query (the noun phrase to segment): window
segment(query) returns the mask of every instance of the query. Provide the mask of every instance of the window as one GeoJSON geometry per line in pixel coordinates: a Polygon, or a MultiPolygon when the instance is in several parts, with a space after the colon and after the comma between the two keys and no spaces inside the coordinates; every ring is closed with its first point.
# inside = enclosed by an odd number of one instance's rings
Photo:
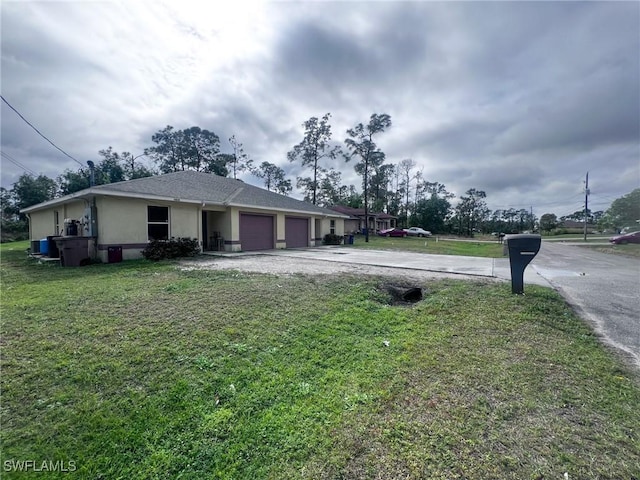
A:
{"type": "Polygon", "coordinates": [[[54,215],[55,231],[55,235],[60,235],[61,231],[60,229],[59,216],[59,211],[54,211],[54,215]]]}
{"type": "Polygon", "coordinates": [[[148,221],[148,240],[167,240],[169,237],[169,207],[149,206],[147,207],[148,221]]]}
{"type": "Polygon", "coordinates": [[[335,220],[330,220],[330,234],[335,234],[335,220]]]}

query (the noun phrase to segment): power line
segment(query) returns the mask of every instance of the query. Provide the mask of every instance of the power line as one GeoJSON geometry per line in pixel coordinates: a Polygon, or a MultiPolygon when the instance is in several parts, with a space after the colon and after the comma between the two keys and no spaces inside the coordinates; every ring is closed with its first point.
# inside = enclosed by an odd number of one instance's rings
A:
{"type": "Polygon", "coordinates": [[[34,130],[43,138],[54,147],[61,152],[66,156],[78,163],[79,165],[84,166],[82,163],[72,156],[67,153],[55,144],[44,135],[10,104],[4,97],[0,95],[0,98],[26,123],[34,130]]]}
{"type": "Polygon", "coordinates": [[[22,169],[34,175],[37,175],[37,173],[30,169],[13,158],[4,152],[0,152],[3,158],[4,158],[17,166],[22,169]]]}

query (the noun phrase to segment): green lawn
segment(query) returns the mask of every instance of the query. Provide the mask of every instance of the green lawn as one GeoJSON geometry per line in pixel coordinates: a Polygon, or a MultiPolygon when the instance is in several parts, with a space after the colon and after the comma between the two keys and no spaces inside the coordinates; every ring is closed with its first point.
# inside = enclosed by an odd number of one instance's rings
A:
{"type": "Polygon", "coordinates": [[[412,251],[431,254],[456,255],[483,257],[491,257],[495,258],[503,256],[503,246],[496,241],[492,242],[484,242],[468,240],[460,241],[448,239],[442,239],[434,237],[429,238],[409,237],[404,238],[398,237],[390,237],[370,236],[367,244],[364,237],[359,235],[355,237],[354,248],[373,249],[412,251]]]}
{"type": "Polygon", "coordinates": [[[25,244],[2,244],[1,459],[4,478],[33,478],[7,471],[7,466],[22,460],[74,462],[76,473],[48,474],[42,478],[327,479],[467,478],[506,479],[572,478],[589,479],[636,478],[640,476],[640,391],[636,374],[622,366],[552,290],[530,285],[525,296],[511,295],[509,284],[491,282],[435,281],[423,284],[426,298],[413,306],[391,305],[384,278],[343,276],[276,276],[218,271],[180,271],[175,263],[138,261],[71,269],[37,264],[24,258],[25,244]]]}

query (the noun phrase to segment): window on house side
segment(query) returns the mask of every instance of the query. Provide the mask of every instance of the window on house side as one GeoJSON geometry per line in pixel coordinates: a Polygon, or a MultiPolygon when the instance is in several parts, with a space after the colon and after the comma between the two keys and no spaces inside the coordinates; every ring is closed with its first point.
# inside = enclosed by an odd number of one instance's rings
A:
{"type": "Polygon", "coordinates": [[[335,234],[335,220],[330,220],[330,234],[335,234]]]}
{"type": "Polygon", "coordinates": [[[169,207],[151,206],[147,206],[148,222],[148,240],[167,240],[169,237],[169,207]]]}

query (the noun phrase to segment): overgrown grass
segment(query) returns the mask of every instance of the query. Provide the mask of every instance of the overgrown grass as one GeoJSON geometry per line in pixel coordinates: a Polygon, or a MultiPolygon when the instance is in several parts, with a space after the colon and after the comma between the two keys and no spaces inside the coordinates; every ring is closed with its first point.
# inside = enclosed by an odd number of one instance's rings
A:
{"type": "Polygon", "coordinates": [[[498,258],[503,256],[503,246],[496,241],[492,243],[477,241],[461,241],[442,239],[434,237],[429,238],[409,237],[404,238],[398,237],[383,237],[371,235],[367,244],[363,236],[357,236],[354,243],[353,247],[365,249],[375,249],[408,251],[432,254],[455,255],[498,258]]]}
{"type": "MultiPolygon", "coordinates": [[[[634,478],[640,476],[640,391],[635,374],[623,368],[553,291],[531,285],[526,296],[511,296],[509,284],[445,281],[424,284],[426,299],[412,307],[391,306],[381,278],[276,276],[206,271],[180,271],[174,263],[129,262],[72,269],[35,264],[9,245],[2,245],[2,463],[25,459],[74,461],[80,478],[357,478],[481,478],[486,479],[559,478],[634,478]]],[[[14,472],[3,472],[3,478],[22,477],[14,472]]],[[[46,476],[68,478],[69,473],[46,476]]]]}

